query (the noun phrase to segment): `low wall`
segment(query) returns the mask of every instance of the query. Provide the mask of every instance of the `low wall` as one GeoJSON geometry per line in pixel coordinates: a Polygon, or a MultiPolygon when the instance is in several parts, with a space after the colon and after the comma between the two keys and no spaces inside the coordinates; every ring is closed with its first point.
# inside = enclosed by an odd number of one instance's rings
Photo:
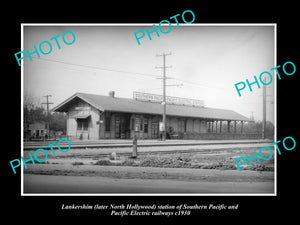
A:
{"type": "Polygon", "coordinates": [[[235,140],[250,139],[261,139],[262,136],[261,133],[178,133],[178,139],[195,140],[230,140],[237,139],[235,140]]]}

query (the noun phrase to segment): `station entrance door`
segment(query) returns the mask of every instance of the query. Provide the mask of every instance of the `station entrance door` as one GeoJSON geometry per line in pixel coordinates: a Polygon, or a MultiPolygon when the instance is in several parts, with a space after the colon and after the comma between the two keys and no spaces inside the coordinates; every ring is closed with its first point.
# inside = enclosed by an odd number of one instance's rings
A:
{"type": "Polygon", "coordinates": [[[115,120],[115,138],[120,139],[129,139],[130,137],[130,114],[118,114],[120,115],[116,115],[115,120]]]}

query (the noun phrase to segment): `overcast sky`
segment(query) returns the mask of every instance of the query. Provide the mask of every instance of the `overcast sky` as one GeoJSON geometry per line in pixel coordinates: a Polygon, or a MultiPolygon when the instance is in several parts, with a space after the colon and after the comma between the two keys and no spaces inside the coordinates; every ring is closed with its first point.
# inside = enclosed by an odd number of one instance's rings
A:
{"type": "MultiPolygon", "coordinates": [[[[160,33],[160,38],[153,32],[151,41],[147,36],[140,40],[141,46],[137,42],[133,33],[139,30],[153,29],[150,24],[120,26],[113,25],[97,26],[24,26],[24,48],[33,51],[33,45],[39,46],[42,41],[51,41],[53,49],[49,55],[40,55],[40,60],[34,53],[32,62],[27,57],[22,61],[24,68],[24,95],[35,97],[40,103],[45,101],[44,95],[51,94],[50,101],[55,103],[49,108],[52,108],[77,92],[105,95],[111,90],[116,91],[116,97],[123,97],[132,98],[133,91],[139,91],[157,94],[162,94],[162,80],[155,77],[162,76],[162,70],[154,68],[162,65],[162,57],[157,57],[156,54],[172,52],[172,55],[166,57],[167,66],[173,66],[167,70],[167,76],[173,78],[166,81],[168,85],[184,84],[180,87],[173,86],[167,87],[167,95],[172,96],[204,100],[206,107],[231,109],[249,118],[253,112],[255,120],[262,120],[262,90],[253,85],[253,93],[248,88],[240,92],[243,96],[239,97],[233,84],[247,80],[254,81],[253,75],[259,76],[262,71],[268,71],[275,66],[274,57],[274,26],[212,26],[197,24],[183,25],[179,28],[173,23],[171,32],[167,34],[160,33]],[[66,31],[72,31],[77,38],[73,45],[67,45],[58,37],[61,49],[49,38],[62,34],[66,31]]],[[[274,82],[267,89],[268,98],[267,107],[267,120],[274,122],[274,106],[273,102],[274,82]]],[[[71,41],[72,37],[68,34],[66,40],[71,41]]]]}

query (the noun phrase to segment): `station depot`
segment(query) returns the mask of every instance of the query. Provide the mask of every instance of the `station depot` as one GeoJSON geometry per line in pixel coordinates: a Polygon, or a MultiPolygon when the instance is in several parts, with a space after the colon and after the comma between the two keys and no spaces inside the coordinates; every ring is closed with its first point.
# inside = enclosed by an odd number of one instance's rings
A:
{"type": "MultiPolygon", "coordinates": [[[[116,97],[114,91],[110,91],[107,96],[82,93],[76,93],[52,109],[53,112],[65,112],[67,115],[67,137],[73,139],[131,139],[135,134],[140,139],[158,139],[161,137],[163,108],[162,103],[162,96],[138,92],[133,92],[133,99],[127,98],[116,97]]],[[[244,116],[231,110],[204,107],[204,101],[198,100],[172,97],[166,96],[166,126],[167,138],[174,139],[254,139],[259,138],[259,134],[247,134],[243,132],[243,124],[250,120],[244,116]]]]}

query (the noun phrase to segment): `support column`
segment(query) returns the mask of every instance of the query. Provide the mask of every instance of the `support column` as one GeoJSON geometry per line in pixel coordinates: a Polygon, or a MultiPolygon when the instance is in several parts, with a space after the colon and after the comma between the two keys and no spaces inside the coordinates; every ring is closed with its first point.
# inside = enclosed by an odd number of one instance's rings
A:
{"type": "MultiPolygon", "coordinates": [[[[215,123],[216,125],[216,121],[213,121],[213,124],[215,127],[216,128],[215,123]]],[[[215,128],[215,134],[217,131],[215,128]]]]}
{"type": "Polygon", "coordinates": [[[243,121],[241,121],[241,133],[243,133],[243,121]]]}
{"type": "Polygon", "coordinates": [[[232,122],[228,120],[227,123],[227,132],[230,133],[230,122],[232,122]]]}
{"type": "Polygon", "coordinates": [[[220,121],[220,133],[222,133],[222,121],[220,121]]]}
{"type": "Polygon", "coordinates": [[[234,133],[236,133],[236,121],[234,121],[234,133]]]}

